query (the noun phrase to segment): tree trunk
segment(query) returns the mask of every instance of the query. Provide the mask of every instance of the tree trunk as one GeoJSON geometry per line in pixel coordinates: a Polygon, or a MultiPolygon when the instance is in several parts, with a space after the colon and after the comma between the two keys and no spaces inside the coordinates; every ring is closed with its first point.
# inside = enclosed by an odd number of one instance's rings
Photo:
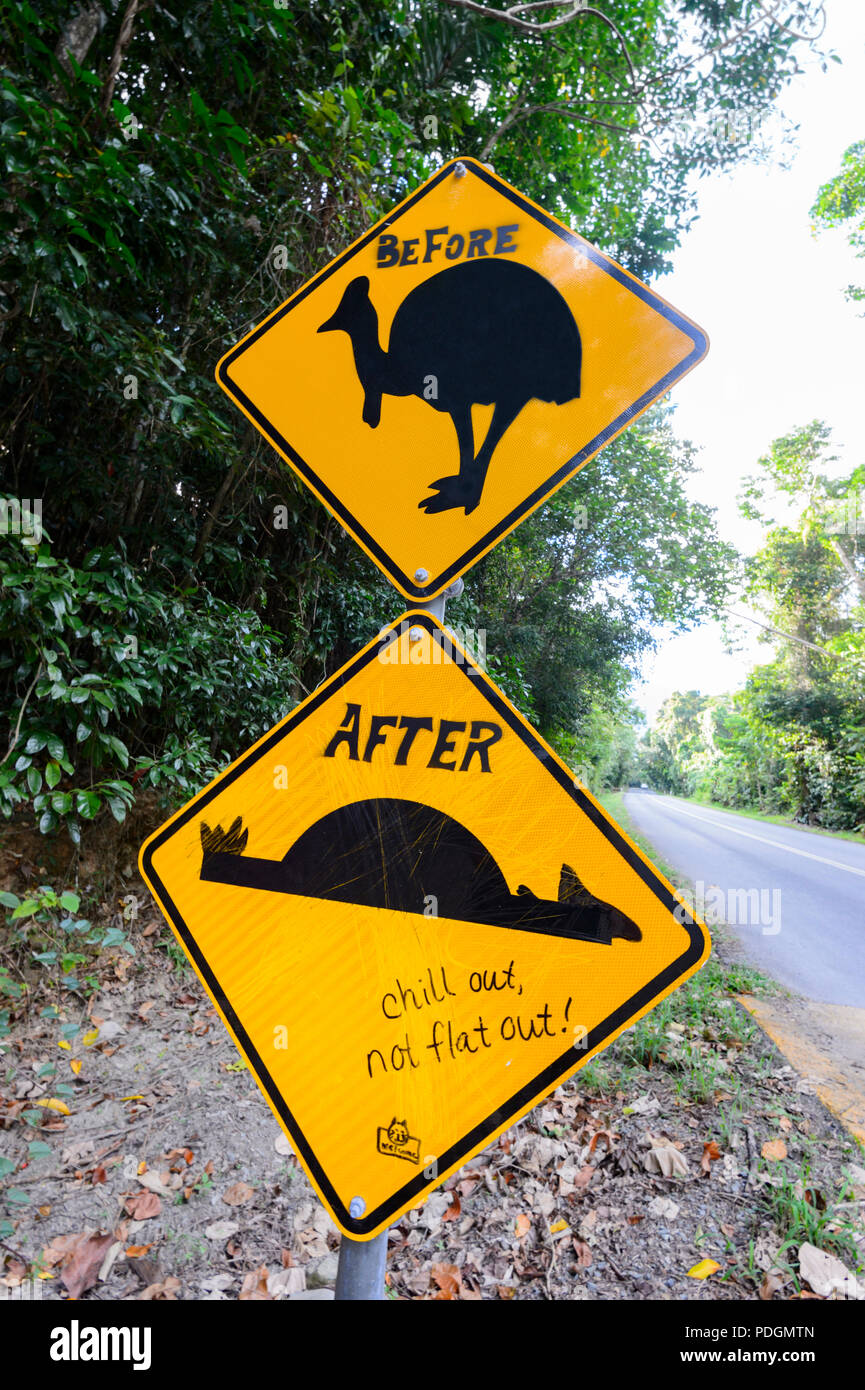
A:
{"type": "Polygon", "coordinates": [[[830,541],[833,550],[851,581],[856,586],[860,599],[865,603],[865,575],[858,570],[839,539],[833,536],[830,541]]]}
{"type": "Polygon", "coordinates": [[[74,15],[65,26],[55,50],[55,56],[69,75],[73,75],[73,69],[70,57],[81,67],[92,43],[105,21],[105,15],[100,5],[94,0],[87,0],[81,4],[74,15]]]}

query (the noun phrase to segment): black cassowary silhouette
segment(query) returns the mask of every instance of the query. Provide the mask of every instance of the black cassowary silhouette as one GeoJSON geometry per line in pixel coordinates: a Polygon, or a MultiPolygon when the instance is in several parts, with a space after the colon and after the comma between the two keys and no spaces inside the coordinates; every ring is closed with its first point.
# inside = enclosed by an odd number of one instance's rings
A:
{"type": "Polygon", "coordinates": [[[558,901],[539,899],[522,884],[512,896],[500,868],[481,842],[460,823],[425,804],[397,799],[370,799],[349,804],[325,815],[300,836],[281,861],[244,856],[248,833],[238,816],[227,832],[200,824],[203,859],[200,876],[204,881],[422,914],[435,902],[435,916],[610,945],[613,938],[640,941],[640,928],[619,909],[591,895],[570,866],[562,865],[558,901]]]}
{"type": "Polygon", "coordinates": [[[341,330],[351,338],[357,375],[365,393],[362,419],[374,429],[380,422],[382,395],[417,396],[453,418],[459,449],[459,473],[428,484],[438,495],[423,499],[418,506],[430,514],[462,506],[469,515],[480,501],[491,458],[504,433],[531,399],[563,404],[580,396],[582,355],[580,333],[566,301],[548,279],[520,263],[489,258],[464,262],[434,274],[409,293],[394,315],[387,352],[380,346],[377,313],[369,297],[369,278],[360,275],[349,283],[334,314],[318,328],[318,333],[341,330]],[[475,455],[471,409],[474,404],[494,405],[494,413],[484,442],[475,455]]]}

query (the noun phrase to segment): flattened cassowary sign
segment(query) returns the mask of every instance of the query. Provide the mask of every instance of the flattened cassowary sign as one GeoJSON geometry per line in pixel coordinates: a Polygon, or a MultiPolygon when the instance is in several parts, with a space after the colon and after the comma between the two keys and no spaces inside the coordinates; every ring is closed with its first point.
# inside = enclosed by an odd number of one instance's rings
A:
{"type": "Polygon", "coordinates": [[[404,595],[416,599],[433,598],[464,572],[705,355],[708,343],[702,330],[633,276],[475,160],[451,161],[257,327],[219,361],[216,378],[231,398],[308,484],[404,595]]]}
{"type": "Polygon", "coordinates": [[[444,628],[428,613],[411,613],[392,625],[152,836],[141,850],[141,871],[252,1070],[325,1205],[344,1233],[369,1238],[418,1201],[703,964],[709,939],[680,899],[444,628]]]}

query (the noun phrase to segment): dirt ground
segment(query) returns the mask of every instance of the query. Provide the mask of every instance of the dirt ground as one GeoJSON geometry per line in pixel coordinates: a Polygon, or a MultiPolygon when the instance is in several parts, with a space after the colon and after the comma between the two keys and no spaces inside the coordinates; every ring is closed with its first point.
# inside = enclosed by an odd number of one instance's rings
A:
{"type": "MultiPolygon", "coordinates": [[[[60,1019],[44,1019],[38,989],[5,1048],[0,1113],[0,1277],[8,1291],[41,1274],[39,1293],[44,1299],[228,1299],[297,1297],[333,1287],[339,1238],[193,973],[183,963],[140,880],[122,898],[138,952],[99,960],[100,989],[86,1004],[67,1001],[60,1019]],[[73,1088],[57,1100],[57,1080],[73,1088]]],[[[843,1208],[855,1241],[864,1240],[865,1175],[858,1146],[731,996],[721,1008],[739,1012],[735,1029],[697,1042],[726,1079],[700,1100],[683,1083],[682,1047],[705,1027],[670,1020],[653,1064],[634,1064],[625,1037],[390,1230],[388,1296],[399,1299],[713,1299],[790,1298],[801,1291],[796,1242],[784,1225],[799,1202],[817,1221],[847,1173],[853,1199],[843,1208]],[[783,1213],[774,1223],[768,1207],[775,1193],[783,1213]]]]}

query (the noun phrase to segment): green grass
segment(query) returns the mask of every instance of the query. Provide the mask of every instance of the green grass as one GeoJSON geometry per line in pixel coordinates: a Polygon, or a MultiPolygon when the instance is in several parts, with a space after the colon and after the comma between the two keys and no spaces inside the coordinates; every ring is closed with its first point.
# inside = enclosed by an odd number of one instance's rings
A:
{"type": "Polygon", "coordinates": [[[188,958],[174,936],[169,931],[161,935],[157,942],[158,947],[164,951],[178,976],[183,977],[192,973],[188,958]]]}
{"type": "Polygon", "coordinates": [[[609,814],[643,851],[659,871],[678,889],[684,893],[691,887],[690,882],[659,857],[655,848],[635,824],[624,806],[624,793],[610,791],[599,794],[597,798],[609,814]]]}
{"type": "Polygon", "coordinates": [[[834,1198],[827,1197],[814,1186],[810,1179],[810,1168],[806,1161],[796,1173],[786,1168],[781,1184],[765,1189],[765,1199],[781,1241],[778,1264],[783,1264],[787,1248],[807,1242],[838,1257],[855,1273],[862,1273],[863,1256],[855,1237],[862,1230],[850,1216],[850,1207],[843,1205],[850,1197],[849,1183],[843,1182],[834,1198]]]}

